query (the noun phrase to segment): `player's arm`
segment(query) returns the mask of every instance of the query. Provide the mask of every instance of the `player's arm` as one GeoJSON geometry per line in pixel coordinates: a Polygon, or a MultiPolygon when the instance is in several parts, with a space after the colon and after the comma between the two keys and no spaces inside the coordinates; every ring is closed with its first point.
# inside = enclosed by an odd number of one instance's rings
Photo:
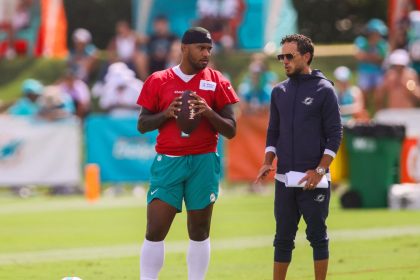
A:
{"type": "Polygon", "coordinates": [[[221,134],[226,137],[226,138],[231,139],[236,135],[236,122],[234,113],[233,106],[232,104],[226,104],[223,109],[219,112],[218,113],[212,110],[207,113],[209,114],[204,115],[209,121],[214,128],[221,134]]]}
{"type": "Polygon", "coordinates": [[[195,99],[189,101],[191,109],[194,109],[197,115],[201,114],[202,116],[207,118],[207,119],[216,131],[224,136],[229,139],[232,139],[236,134],[236,122],[233,108],[233,104],[228,104],[223,107],[219,112],[215,112],[207,103],[203,98],[199,96],[195,93],[190,93],[195,99]]]}
{"type": "Polygon", "coordinates": [[[138,121],[137,128],[140,133],[145,133],[157,129],[161,126],[168,120],[172,118],[177,118],[177,114],[180,110],[181,101],[181,97],[176,97],[172,102],[168,108],[164,111],[158,113],[154,113],[150,111],[143,107],[141,109],[138,121]]]}

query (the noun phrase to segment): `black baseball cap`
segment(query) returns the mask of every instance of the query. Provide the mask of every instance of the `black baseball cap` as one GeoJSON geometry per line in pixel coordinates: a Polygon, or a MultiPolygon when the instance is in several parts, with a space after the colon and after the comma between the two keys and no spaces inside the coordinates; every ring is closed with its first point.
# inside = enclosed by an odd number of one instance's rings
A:
{"type": "Polygon", "coordinates": [[[183,34],[182,40],[182,44],[188,44],[203,43],[207,43],[212,44],[212,40],[210,32],[206,29],[201,27],[193,27],[189,29],[183,34]]]}

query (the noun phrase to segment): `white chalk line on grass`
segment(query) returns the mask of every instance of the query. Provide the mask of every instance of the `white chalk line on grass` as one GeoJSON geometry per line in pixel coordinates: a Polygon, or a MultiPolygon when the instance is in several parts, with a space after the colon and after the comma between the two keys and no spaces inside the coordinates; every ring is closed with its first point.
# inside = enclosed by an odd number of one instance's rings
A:
{"type": "Polygon", "coordinates": [[[85,200],[78,199],[74,199],[50,201],[45,201],[45,204],[41,201],[37,201],[34,203],[23,201],[20,203],[8,204],[0,206],[0,219],[2,215],[8,215],[32,213],[57,212],[72,210],[76,211],[87,210],[95,210],[106,209],[121,208],[146,207],[146,201],[144,197],[138,198],[134,197],[122,198],[103,198],[95,202],[89,202],[85,200]]]}
{"type": "MultiPolygon", "coordinates": [[[[11,253],[0,254],[0,265],[29,264],[52,262],[71,261],[94,260],[108,258],[117,258],[138,256],[140,252],[140,243],[129,244],[110,246],[75,248],[54,250],[11,253]]],[[[371,240],[403,236],[420,236],[420,226],[405,226],[403,227],[390,227],[366,229],[348,230],[330,230],[329,235],[332,242],[342,242],[358,240],[371,240]]],[[[228,239],[216,239],[212,240],[212,250],[222,250],[243,249],[272,247],[273,236],[251,236],[249,237],[243,237],[228,239]]],[[[188,241],[173,241],[165,243],[166,253],[179,253],[186,252],[188,245],[188,241]]],[[[297,243],[305,242],[305,235],[302,233],[297,235],[297,243]]]]}

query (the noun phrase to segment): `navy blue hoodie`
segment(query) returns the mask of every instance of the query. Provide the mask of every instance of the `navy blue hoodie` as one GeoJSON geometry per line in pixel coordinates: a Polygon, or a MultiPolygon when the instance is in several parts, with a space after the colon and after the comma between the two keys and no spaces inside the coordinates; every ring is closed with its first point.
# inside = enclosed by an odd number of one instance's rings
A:
{"type": "Polygon", "coordinates": [[[342,136],[342,128],[338,103],[332,82],[327,79],[320,70],[314,70],[309,74],[299,74],[284,81],[275,86],[272,92],[270,110],[270,118],[267,136],[266,147],[275,147],[278,159],[277,166],[277,173],[283,174],[291,170],[303,172],[317,167],[326,149],[331,151],[337,153],[342,136]]]}

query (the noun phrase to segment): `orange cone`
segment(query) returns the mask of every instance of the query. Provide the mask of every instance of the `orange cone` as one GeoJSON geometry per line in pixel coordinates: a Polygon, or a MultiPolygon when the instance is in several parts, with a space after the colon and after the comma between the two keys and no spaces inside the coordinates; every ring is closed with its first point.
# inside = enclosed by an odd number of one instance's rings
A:
{"type": "Polygon", "coordinates": [[[85,167],[85,196],[88,201],[93,202],[99,199],[100,195],[100,169],[98,165],[96,164],[87,164],[85,167]]]}

